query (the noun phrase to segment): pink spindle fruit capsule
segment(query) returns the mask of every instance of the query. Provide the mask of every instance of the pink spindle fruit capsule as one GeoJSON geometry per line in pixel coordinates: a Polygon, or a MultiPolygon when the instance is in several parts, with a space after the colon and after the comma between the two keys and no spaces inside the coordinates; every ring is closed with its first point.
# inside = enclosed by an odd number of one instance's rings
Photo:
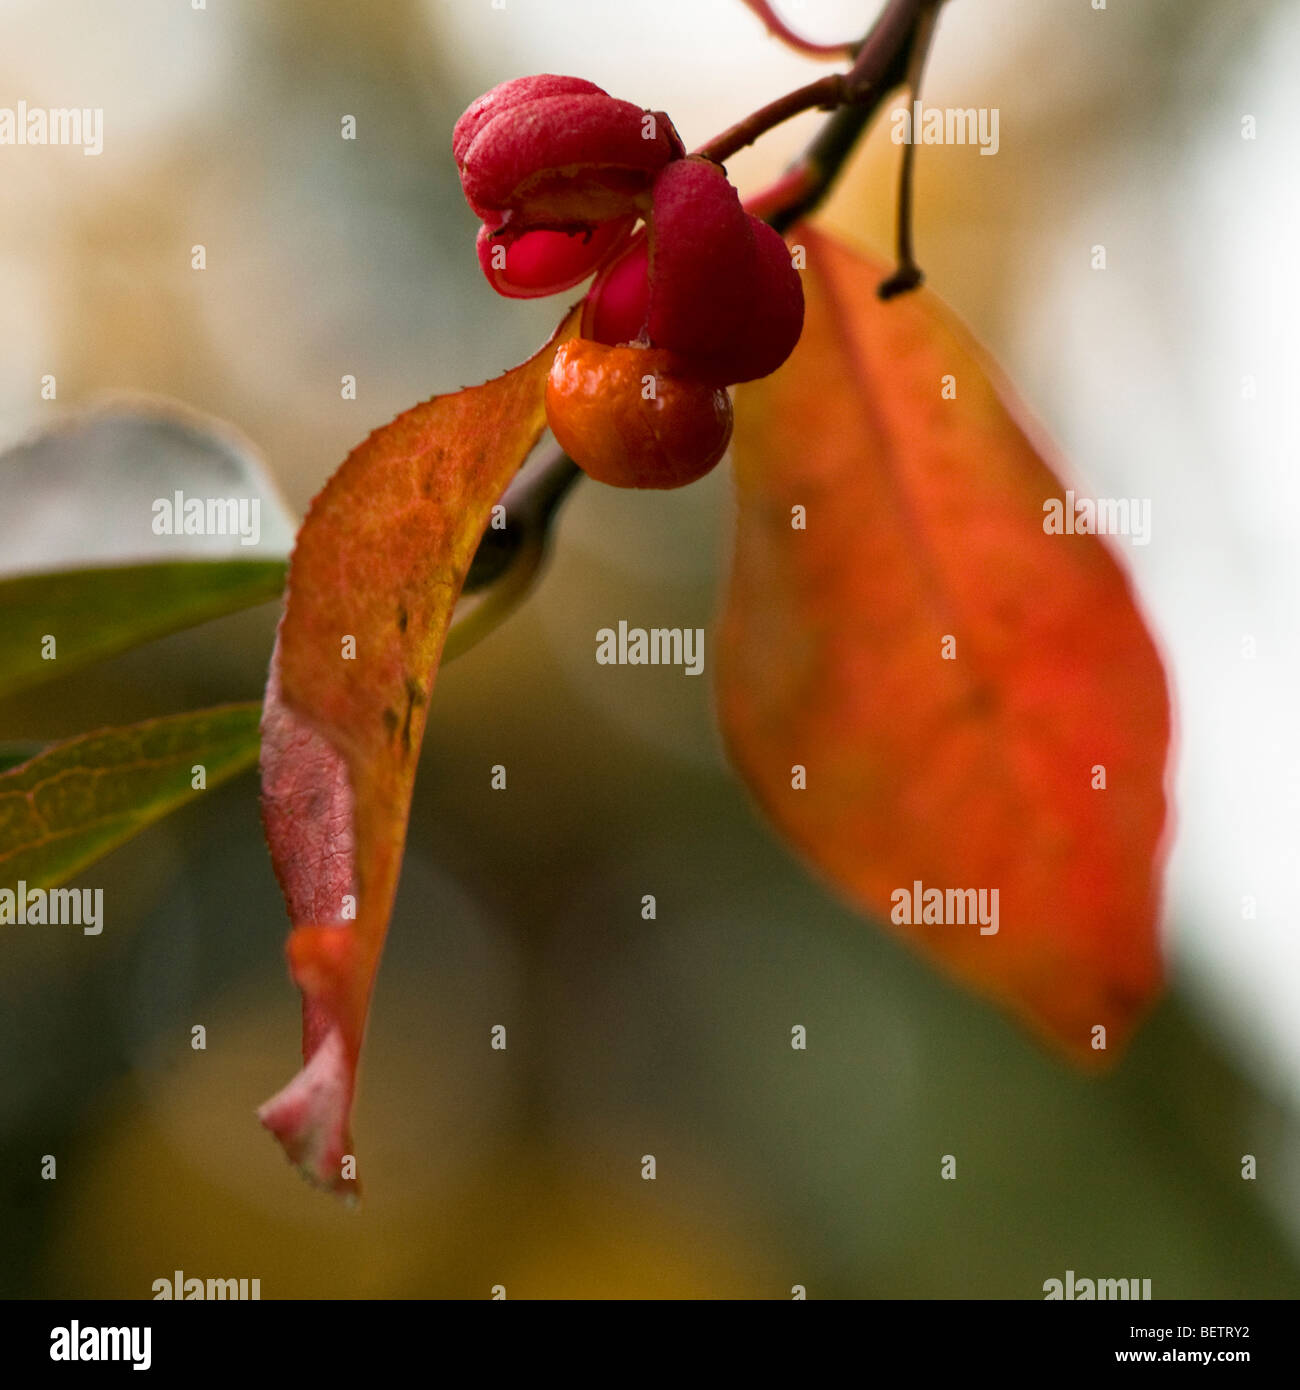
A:
{"type": "Polygon", "coordinates": [[[467,201],[484,222],[478,241],[479,262],[496,290],[511,297],[535,297],[567,289],[595,271],[625,240],[639,216],[648,211],[654,178],[666,164],[684,156],[684,148],[668,117],[616,99],[583,79],[546,74],[507,82],[475,101],[460,118],[453,134],[453,149],[467,201]]]}
{"type": "Polygon", "coordinates": [[[604,343],[639,341],[677,353],[705,380],[728,385],[765,376],[781,365],[796,345],[802,328],[804,306],[801,282],[781,235],[744,210],[723,169],[707,160],[693,156],[667,165],[656,179],[647,230],[605,268],[588,297],[583,332],[604,343]]]}

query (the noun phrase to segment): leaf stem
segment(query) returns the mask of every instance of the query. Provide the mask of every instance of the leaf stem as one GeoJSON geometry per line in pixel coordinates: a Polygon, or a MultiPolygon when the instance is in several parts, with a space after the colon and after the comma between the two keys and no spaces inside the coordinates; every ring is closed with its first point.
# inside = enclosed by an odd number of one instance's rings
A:
{"type": "MultiPolygon", "coordinates": [[[[917,129],[911,129],[911,139],[903,146],[897,200],[896,271],[877,288],[880,300],[886,300],[919,287],[924,282],[924,273],[915,258],[913,247],[913,188],[917,129]]],[[[936,27],[940,0],[923,10],[912,37],[906,84],[914,102],[919,94],[922,77],[936,27]]]]}

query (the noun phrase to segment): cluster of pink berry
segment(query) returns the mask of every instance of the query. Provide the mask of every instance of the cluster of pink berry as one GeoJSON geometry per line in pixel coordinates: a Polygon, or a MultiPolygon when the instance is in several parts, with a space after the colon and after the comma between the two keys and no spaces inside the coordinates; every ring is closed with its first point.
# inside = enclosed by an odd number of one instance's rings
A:
{"type": "Polygon", "coordinates": [[[668,116],[614,98],[584,79],[543,75],[509,81],[474,101],[455,126],[453,148],[466,198],[482,222],[476,247],[488,281],[503,295],[524,298],[555,294],[597,275],[585,301],[580,336],[559,347],[546,391],[548,420],[559,443],[588,474],[614,486],[676,487],[702,476],[721,459],[731,435],[732,413],[726,386],[767,375],[781,365],[797,343],[803,322],[803,290],[782,237],[744,209],[722,166],[687,153],[668,116]]]}

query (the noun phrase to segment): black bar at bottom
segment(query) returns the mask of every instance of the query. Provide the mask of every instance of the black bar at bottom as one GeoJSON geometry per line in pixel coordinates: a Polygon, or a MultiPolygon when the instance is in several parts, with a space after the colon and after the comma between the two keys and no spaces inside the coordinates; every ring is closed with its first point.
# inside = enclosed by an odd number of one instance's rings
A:
{"type": "Polygon", "coordinates": [[[1107,1369],[1121,1377],[1146,1365],[1234,1371],[1295,1368],[1296,1308],[1293,1302],[826,1302],[819,1308],[792,1306],[778,1320],[770,1303],[521,1303],[517,1308],[419,1302],[28,1302],[0,1303],[0,1365],[9,1384],[46,1383],[121,1373],[181,1384],[180,1376],[258,1371],[304,1377],[320,1373],[333,1385],[349,1374],[389,1374],[395,1357],[423,1368],[435,1379],[496,1381],[511,1362],[524,1375],[567,1374],[580,1385],[664,1366],[666,1375],[718,1366],[731,1378],[752,1362],[770,1376],[779,1357],[809,1386],[840,1377],[829,1370],[844,1359],[861,1374],[900,1365],[927,1372],[994,1372],[1014,1368],[1046,1377],[1107,1369]]]}

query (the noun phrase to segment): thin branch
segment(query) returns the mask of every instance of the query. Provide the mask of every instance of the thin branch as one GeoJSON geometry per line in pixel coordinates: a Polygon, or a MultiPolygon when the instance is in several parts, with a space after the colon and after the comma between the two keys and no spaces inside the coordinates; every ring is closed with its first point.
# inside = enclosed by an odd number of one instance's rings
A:
{"type": "Polygon", "coordinates": [[[906,63],[915,40],[915,33],[927,10],[936,9],[944,0],[890,0],[859,48],[854,64],[846,78],[854,100],[860,100],[873,93],[898,66],[898,60],[901,55],[906,63]]]}
{"type": "Polygon", "coordinates": [[[814,56],[852,55],[856,45],[852,42],[834,44],[820,43],[807,40],[790,28],[773,8],[769,0],[742,0],[763,22],[768,31],[796,50],[814,56]]]}
{"type": "Polygon", "coordinates": [[[531,588],[547,556],[555,513],[581,474],[576,464],[558,449],[545,463],[526,474],[519,474],[501,500],[506,509],[506,526],[501,529],[487,529],[475,554],[444,648],[444,663],[469,650],[496,628],[518,607],[531,588]]]}
{"type": "MultiPolygon", "coordinates": [[[[861,45],[854,64],[845,78],[854,100],[835,113],[785,175],[780,183],[794,194],[784,205],[763,213],[767,221],[782,233],[814,211],[828,194],[863,133],[883,105],[889,93],[907,81],[914,52],[924,24],[935,16],[944,0],[891,0],[861,45]]],[[[761,195],[757,203],[761,207],[769,195],[761,195]]]]}
{"type": "Polygon", "coordinates": [[[824,77],[791,92],[763,107],[696,150],[696,154],[720,163],[754,142],[776,126],[807,110],[816,109],[835,109],[848,99],[847,75],[836,73],[824,77]]]}
{"type": "MultiPolygon", "coordinates": [[[[885,89],[881,84],[895,72],[900,55],[913,53],[916,48],[915,35],[924,30],[932,29],[932,18],[942,0],[890,0],[869,33],[854,52],[854,63],[847,72],[828,75],[786,94],[754,112],[695,151],[699,155],[721,163],[780,124],[810,109],[832,110],[845,106],[869,106],[874,112],[885,89]]],[[[889,87],[897,85],[897,80],[890,80],[889,87]]]]}
{"type": "MultiPolygon", "coordinates": [[[[913,247],[913,190],[915,159],[918,130],[910,131],[911,139],[903,146],[897,202],[896,271],[878,287],[877,294],[882,301],[917,288],[923,283],[924,273],[915,258],[913,247]]],[[[937,22],[939,5],[938,0],[921,15],[912,39],[906,84],[913,101],[919,96],[921,81],[937,22]]]]}

